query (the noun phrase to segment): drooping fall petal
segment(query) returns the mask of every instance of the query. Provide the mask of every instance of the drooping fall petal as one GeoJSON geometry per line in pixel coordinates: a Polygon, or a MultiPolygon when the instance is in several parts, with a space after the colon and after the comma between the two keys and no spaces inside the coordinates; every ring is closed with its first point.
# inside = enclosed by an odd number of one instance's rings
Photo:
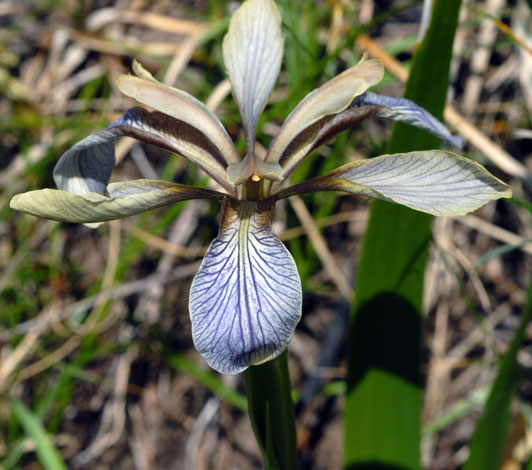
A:
{"type": "Polygon", "coordinates": [[[162,147],[180,154],[202,169],[226,189],[230,194],[235,191],[226,178],[226,163],[209,138],[190,125],[159,112],[149,112],[141,108],[132,108],[118,120],[111,124],[102,132],[89,136],[76,144],[61,157],[54,170],[54,179],[59,189],[66,190],[79,195],[87,192],[104,193],[115,163],[114,146],[115,139],[121,136],[130,136],[162,147]]]}
{"type": "Polygon", "coordinates": [[[463,215],[480,207],[492,200],[511,197],[512,193],[510,187],[492,175],[478,163],[450,152],[434,150],[380,156],[375,158],[356,161],[345,165],[328,174],[288,188],[277,194],[277,198],[287,197],[296,194],[326,190],[336,190],[389,201],[404,205],[410,208],[438,216],[452,216],[463,215]]]}
{"type": "MultiPolygon", "coordinates": [[[[306,96],[290,114],[273,140],[265,158],[265,162],[279,162],[283,168],[284,175],[288,175],[299,162],[308,155],[308,151],[313,145],[314,140],[311,136],[305,142],[298,146],[297,151],[285,152],[293,141],[303,132],[311,126],[320,121],[324,124],[329,121],[323,118],[337,114],[345,110],[353,101],[355,97],[363,93],[371,86],[379,82],[382,78],[384,71],[382,63],[374,59],[363,59],[356,65],[340,74],[306,96]]],[[[317,123],[314,132],[319,132],[320,127],[317,123]]]]}
{"type": "Polygon", "coordinates": [[[137,62],[134,66],[134,71],[141,76],[120,75],[117,80],[117,85],[121,92],[139,102],[189,125],[197,130],[210,140],[227,164],[240,162],[239,154],[221,122],[205,105],[190,94],[159,82],[137,62]]]}
{"type": "Polygon", "coordinates": [[[125,217],[137,214],[169,204],[190,199],[222,199],[226,195],[214,191],[157,180],[134,180],[126,182],[112,183],[107,187],[109,197],[93,192],[88,192],[81,195],[62,190],[47,189],[32,191],[16,195],[11,199],[10,207],[36,216],[58,221],[84,223],[96,223],[125,217]]]}
{"type": "Polygon", "coordinates": [[[302,298],[300,281],[294,260],[285,247],[271,230],[271,220],[273,209],[272,199],[254,202],[238,201],[228,198],[225,202],[219,235],[212,243],[192,284],[189,305],[193,338],[196,348],[211,367],[222,373],[235,374],[245,370],[248,366],[266,361],[280,354],[287,345],[301,316],[302,298]]]}
{"type": "Polygon", "coordinates": [[[281,31],[281,16],[273,0],[247,0],[242,5],[232,16],[228,32],[224,39],[223,46],[224,61],[232,86],[235,98],[238,103],[242,117],[248,154],[253,154],[257,121],[271,93],[279,72],[283,55],[283,39],[281,31]]]}

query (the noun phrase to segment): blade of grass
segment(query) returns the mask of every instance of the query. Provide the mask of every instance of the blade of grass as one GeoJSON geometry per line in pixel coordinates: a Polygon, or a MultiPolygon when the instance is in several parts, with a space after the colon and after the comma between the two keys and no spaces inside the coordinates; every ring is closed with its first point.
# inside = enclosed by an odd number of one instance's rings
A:
{"type": "Polygon", "coordinates": [[[264,457],[266,469],[279,470],[298,470],[295,418],[290,386],[288,367],[287,350],[276,358],[259,365],[249,367],[244,373],[244,378],[246,389],[250,419],[255,435],[264,457]]]}
{"type": "Polygon", "coordinates": [[[11,397],[10,402],[11,408],[28,436],[34,440],[38,459],[46,470],[68,470],[59,453],[50,439],[42,424],[35,414],[22,403],[22,402],[11,397]]]}
{"type": "Polygon", "coordinates": [[[486,403],[491,387],[482,387],[473,391],[466,397],[457,401],[444,413],[425,425],[423,428],[423,435],[427,436],[435,434],[466,415],[472,411],[478,409],[486,403]]]}
{"type": "MultiPolygon", "coordinates": [[[[373,469],[420,470],[421,408],[421,380],[420,376],[421,316],[423,285],[428,243],[431,237],[430,225],[431,217],[386,202],[374,201],[363,247],[356,286],[357,294],[353,308],[348,356],[348,377],[344,427],[345,431],[344,449],[345,468],[352,470],[373,469]]],[[[416,51],[405,95],[438,117],[442,116],[448,83],[449,64],[460,4],[460,0],[435,0],[431,24],[422,44],[416,51]]],[[[389,153],[436,148],[439,143],[424,132],[399,124],[395,126],[387,149],[389,153]]]]}
{"type": "Polygon", "coordinates": [[[526,245],[532,243],[532,240],[526,240],[521,243],[515,244],[506,244],[489,251],[483,255],[474,262],[474,267],[477,268],[481,266],[490,260],[498,257],[517,249],[521,249],[526,245]]]}
{"type": "Polygon", "coordinates": [[[206,370],[202,369],[195,363],[182,356],[176,354],[172,354],[167,357],[167,361],[170,366],[190,376],[202,384],[217,396],[242,412],[247,412],[247,402],[246,397],[237,391],[224,385],[218,376],[206,370]]]}
{"type": "Polygon", "coordinates": [[[482,415],[478,422],[470,444],[470,455],[464,466],[464,470],[498,470],[504,447],[505,439],[511,414],[510,406],[516,391],[516,378],[519,367],[517,360],[517,354],[524,340],[526,328],[532,317],[532,280],[528,290],[527,301],[522,313],[520,322],[508,349],[500,364],[498,373],[482,415]]]}

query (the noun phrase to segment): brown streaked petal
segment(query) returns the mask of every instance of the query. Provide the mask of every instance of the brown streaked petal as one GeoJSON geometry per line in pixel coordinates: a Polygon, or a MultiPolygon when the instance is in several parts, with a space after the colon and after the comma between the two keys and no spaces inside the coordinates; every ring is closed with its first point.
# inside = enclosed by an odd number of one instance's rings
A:
{"type": "Polygon", "coordinates": [[[272,184],[271,192],[274,193],[291,174],[299,163],[311,153],[332,138],[341,132],[352,127],[376,112],[374,107],[365,107],[363,108],[350,108],[338,114],[327,116],[302,131],[290,144],[285,150],[280,160],[280,164],[282,167],[281,180],[272,184]]]}
{"type": "Polygon", "coordinates": [[[282,198],[297,194],[319,191],[337,190],[398,203],[417,210],[438,216],[451,216],[462,215],[477,209],[492,200],[511,197],[512,192],[510,187],[489,173],[484,167],[473,161],[450,152],[435,150],[388,155],[349,163],[326,175],[288,188],[277,194],[275,198],[282,198]]]}
{"type": "MultiPolygon", "coordinates": [[[[355,97],[363,93],[371,86],[379,82],[382,78],[384,70],[382,63],[375,59],[363,60],[357,64],[326,83],[306,96],[288,117],[274,138],[264,161],[271,162],[279,162],[283,159],[282,167],[293,168],[306,156],[306,152],[299,152],[295,155],[284,153],[287,148],[304,130],[328,116],[337,114],[345,110],[353,101],[355,97]]],[[[324,119],[324,123],[329,122],[324,119]]]]}
{"type": "Polygon", "coordinates": [[[188,124],[195,128],[211,141],[218,150],[227,164],[240,162],[240,157],[234,145],[221,122],[205,105],[188,93],[158,82],[137,62],[133,68],[139,76],[120,75],[117,80],[117,85],[121,92],[154,109],[188,124]]]}
{"type": "Polygon", "coordinates": [[[218,150],[207,137],[195,128],[186,123],[159,112],[149,112],[139,107],[128,110],[126,114],[99,133],[89,136],[76,144],[60,158],[54,170],[54,179],[59,189],[67,190],[76,194],[91,192],[103,194],[114,166],[114,140],[121,136],[128,136],[160,146],[183,156],[199,167],[226,189],[231,195],[236,192],[226,178],[226,163],[218,150]]]}
{"type": "Polygon", "coordinates": [[[96,223],[130,216],[176,202],[193,199],[222,199],[227,196],[219,192],[157,180],[134,180],[127,182],[113,183],[108,186],[109,197],[96,193],[91,192],[80,195],[74,194],[68,191],[48,189],[32,191],[16,195],[10,200],[10,207],[36,216],[58,221],[82,223],[96,223]]]}
{"type": "Polygon", "coordinates": [[[234,189],[226,177],[226,163],[222,156],[211,140],[196,128],[183,121],[178,120],[160,112],[150,112],[138,107],[128,111],[121,121],[116,121],[112,126],[120,131],[122,135],[133,137],[159,146],[183,156],[203,170],[229,192],[229,194],[234,194],[234,189]]]}

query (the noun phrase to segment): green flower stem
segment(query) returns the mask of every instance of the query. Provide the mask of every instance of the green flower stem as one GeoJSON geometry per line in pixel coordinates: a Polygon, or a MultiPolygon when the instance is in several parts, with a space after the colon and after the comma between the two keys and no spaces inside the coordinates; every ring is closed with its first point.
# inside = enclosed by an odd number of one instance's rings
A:
{"type": "Polygon", "coordinates": [[[294,470],[298,469],[296,439],[296,429],[294,409],[292,400],[286,349],[280,356],[263,364],[249,367],[244,373],[244,377],[250,418],[255,435],[265,460],[265,469],[294,470]]]}

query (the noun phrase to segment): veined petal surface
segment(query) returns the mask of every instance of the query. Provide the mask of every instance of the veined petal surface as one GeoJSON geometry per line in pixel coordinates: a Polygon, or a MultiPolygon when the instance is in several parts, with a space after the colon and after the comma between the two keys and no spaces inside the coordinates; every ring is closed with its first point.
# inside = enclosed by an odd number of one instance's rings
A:
{"type": "Polygon", "coordinates": [[[271,144],[265,159],[268,162],[272,161],[279,162],[283,168],[287,167],[293,168],[306,156],[306,152],[300,151],[295,154],[285,151],[294,139],[307,128],[328,116],[342,112],[352,103],[355,97],[363,93],[371,86],[379,82],[382,78],[384,71],[382,63],[375,59],[363,59],[356,65],[340,74],[306,96],[297,106],[288,117],[274,138],[271,144]]]}
{"type": "Polygon", "coordinates": [[[57,221],[83,223],[96,223],[125,217],[137,214],[172,203],[192,199],[221,199],[227,196],[219,192],[157,180],[134,180],[126,182],[113,183],[108,186],[109,197],[91,191],[81,195],[62,190],[47,189],[32,191],[16,195],[11,199],[10,207],[33,215],[57,221]]]}
{"type": "Polygon", "coordinates": [[[218,150],[227,164],[240,162],[240,157],[225,128],[216,116],[202,103],[191,95],[185,92],[159,82],[137,62],[134,67],[136,73],[142,76],[120,75],[117,80],[117,85],[121,92],[137,101],[193,127],[203,134],[205,139],[209,139],[218,150]]]}
{"type": "Polygon", "coordinates": [[[72,192],[79,195],[89,192],[104,194],[108,182],[115,163],[115,139],[121,136],[130,136],[159,146],[180,154],[198,166],[227,190],[230,194],[234,193],[234,188],[226,179],[226,163],[218,150],[206,136],[190,125],[159,112],[150,112],[138,107],[129,110],[119,119],[111,124],[102,132],[89,136],[76,144],[61,157],[54,170],[54,179],[58,188],[72,192]]]}
{"type": "Polygon", "coordinates": [[[53,171],[53,178],[58,188],[77,194],[92,192],[100,194],[104,193],[115,164],[115,148],[114,141],[120,134],[115,130],[106,129],[99,133],[87,137],[76,144],[61,156],[53,171]]]}
{"type": "Polygon", "coordinates": [[[450,152],[434,150],[380,156],[375,158],[356,161],[345,165],[324,176],[287,188],[276,195],[277,199],[293,195],[323,190],[337,190],[398,203],[417,210],[438,216],[455,216],[462,215],[477,209],[492,200],[511,197],[512,192],[510,187],[492,175],[478,163],[450,152]]]}
{"type": "Polygon", "coordinates": [[[248,154],[253,154],[257,121],[270,95],[280,70],[283,53],[283,46],[284,42],[281,31],[281,16],[273,0],[247,0],[242,5],[232,16],[228,32],[223,41],[223,50],[224,62],[227,69],[235,97],[242,116],[248,154]]]}
{"type": "Polygon", "coordinates": [[[226,198],[219,235],[212,243],[192,284],[189,305],[193,338],[196,348],[211,367],[222,373],[233,374],[241,372],[251,365],[263,362],[279,355],[288,344],[301,315],[302,303],[301,285],[295,262],[288,251],[271,229],[273,206],[272,199],[253,202],[239,201],[226,198]]]}
{"type": "Polygon", "coordinates": [[[366,92],[356,98],[353,105],[357,107],[375,107],[373,115],[382,118],[403,122],[422,129],[450,144],[459,147],[463,147],[463,142],[460,136],[455,136],[451,135],[448,129],[434,116],[411,100],[404,98],[398,98],[366,92]]]}

